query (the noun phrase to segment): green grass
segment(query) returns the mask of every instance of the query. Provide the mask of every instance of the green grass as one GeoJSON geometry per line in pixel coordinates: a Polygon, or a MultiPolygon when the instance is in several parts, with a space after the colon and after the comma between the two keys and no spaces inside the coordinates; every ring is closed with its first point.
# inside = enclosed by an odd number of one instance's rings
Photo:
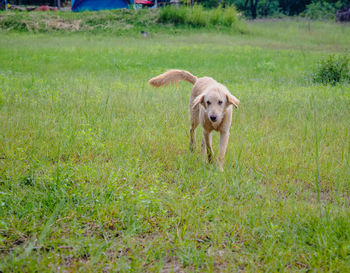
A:
{"type": "Polygon", "coordinates": [[[191,8],[184,6],[177,7],[175,6],[168,6],[160,10],[158,22],[161,23],[169,23],[173,24],[177,26],[185,25],[193,27],[208,27],[206,28],[215,27],[225,27],[229,30],[244,32],[243,24],[241,20],[240,15],[234,6],[228,6],[224,8],[220,5],[215,9],[203,9],[203,7],[199,5],[195,5],[191,8]]]}
{"type": "Polygon", "coordinates": [[[4,31],[13,32],[32,32],[36,33],[59,32],[69,32],[110,33],[118,35],[139,33],[140,29],[149,28],[155,28],[157,25],[157,20],[159,17],[159,10],[128,10],[122,9],[120,10],[111,10],[96,12],[80,12],[76,13],[70,12],[21,12],[7,11],[0,12],[0,29],[4,31]]]}
{"type": "MultiPolygon", "coordinates": [[[[349,29],[333,24],[313,22],[310,34],[304,21],[248,23],[248,34],[219,34],[209,30],[198,30],[177,35],[155,34],[150,38],[138,37],[117,37],[113,35],[0,33],[0,272],[44,272],[48,271],[89,272],[109,271],[132,272],[230,272],[323,271],[348,272],[350,261],[350,86],[344,83],[333,86],[313,84],[311,75],[319,60],[330,54],[346,54],[349,50],[349,29]],[[147,84],[148,79],[170,68],[186,69],[198,76],[209,75],[226,85],[241,102],[240,107],[234,114],[224,172],[219,172],[216,167],[201,162],[199,146],[192,155],[189,151],[189,123],[188,102],[191,86],[188,82],[155,90],[147,84]]],[[[218,134],[213,139],[215,152],[218,147],[218,134]]],[[[197,137],[199,144],[201,134],[198,128],[197,137]]]]}
{"type": "Polygon", "coordinates": [[[221,6],[216,9],[211,10],[203,9],[201,5],[196,5],[192,8],[184,6],[178,7],[167,7],[159,9],[125,10],[127,9],[115,10],[109,10],[97,12],[87,12],[89,11],[75,13],[69,12],[28,12],[0,11],[0,30],[10,32],[31,32],[35,33],[62,32],[68,33],[72,32],[105,33],[121,36],[132,36],[140,33],[141,30],[152,32],[183,32],[187,30],[204,28],[209,28],[216,31],[237,32],[245,32],[245,26],[234,6],[223,9],[221,6]]]}

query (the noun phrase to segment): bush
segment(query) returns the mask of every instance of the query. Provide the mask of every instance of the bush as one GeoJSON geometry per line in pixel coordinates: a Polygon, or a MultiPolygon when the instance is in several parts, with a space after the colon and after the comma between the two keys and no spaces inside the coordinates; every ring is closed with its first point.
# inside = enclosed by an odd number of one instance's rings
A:
{"type": "Polygon", "coordinates": [[[330,84],[334,85],[339,82],[350,81],[350,64],[348,56],[340,56],[330,55],[328,58],[321,60],[313,77],[314,82],[326,84],[330,84]]]}
{"type": "Polygon", "coordinates": [[[14,30],[21,31],[27,31],[28,27],[28,24],[24,17],[21,13],[14,13],[13,16],[8,16],[6,12],[3,12],[4,16],[0,17],[0,29],[14,30]]]}
{"type": "Polygon", "coordinates": [[[209,18],[209,23],[212,25],[219,25],[222,17],[222,6],[220,5],[216,8],[211,10],[209,18]]]}
{"type": "Polygon", "coordinates": [[[200,5],[195,4],[190,11],[188,15],[188,23],[194,26],[206,26],[210,23],[209,22],[207,15],[203,10],[203,7],[200,5]]]}
{"type": "Polygon", "coordinates": [[[176,25],[181,25],[186,23],[187,9],[184,7],[177,7],[167,6],[163,8],[162,8],[159,19],[159,22],[164,23],[172,23],[176,25]]]}
{"type": "Polygon", "coordinates": [[[4,12],[0,12],[0,30],[28,32],[47,32],[56,31],[69,32],[86,31],[90,32],[101,31],[109,31],[118,32],[126,29],[130,32],[130,27],[139,26],[143,27],[148,26],[155,26],[159,15],[159,10],[127,10],[121,9],[119,10],[108,10],[96,12],[92,12],[86,11],[77,13],[65,12],[41,12],[37,11],[27,12],[10,11],[4,12]]]}
{"type": "Polygon", "coordinates": [[[227,6],[227,7],[223,9],[222,24],[225,26],[232,27],[237,22],[238,18],[238,13],[235,7],[236,6],[227,6]]]}
{"type": "Polygon", "coordinates": [[[139,34],[139,30],[148,27],[157,27],[163,24],[173,24],[177,26],[204,27],[221,26],[244,32],[243,23],[239,20],[240,16],[234,6],[223,8],[221,6],[216,9],[208,10],[199,5],[194,5],[193,7],[179,6],[168,6],[163,8],[157,9],[127,10],[122,9],[120,10],[92,12],[87,11],[78,13],[56,12],[15,12],[11,11],[5,12],[0,12],[0,30],[12,31],[35,32],[49,32],[53,31],[68,32],[101,32],[126,33],[130,34],[131,32],[139,34]]]}
{"type": "Polygon", "coordinates": [[[227,6],[224,8],[220,5],[215,9],[210,9],[206,10],[200,5],[195,5],[192,7],[180,7],[168,6],[163,8],[160,13],[159,22],[164,23],[170,23],[176,25],[189,25],[195,27],[222,26],[238,29],[241,29],[239,21],[240,21],[240,16],[237,10],[234,6],[227,6]]]}
{"type": "Polygon", "coordinates": [[[305,11],[303,15],[311,19],[316,20],[334,20],[335,18],[337,7],[327,2],[322,1],[320,2],[314,2],[308,5],[307,6],[305,11]]]}
{"type": "Polygon", "coordinates": [[[279,1],[273,0],[261,0],[258,2],[257,11],[258,17],[272,17],[276,18],[283,17],[284,14],[283,14],[279,4],[279,1]]]}

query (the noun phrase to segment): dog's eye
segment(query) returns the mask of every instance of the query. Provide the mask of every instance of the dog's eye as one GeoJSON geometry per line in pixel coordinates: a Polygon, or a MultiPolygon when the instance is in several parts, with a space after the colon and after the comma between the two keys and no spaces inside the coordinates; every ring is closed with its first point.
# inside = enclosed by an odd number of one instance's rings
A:
{"type": "Polygon", "coordinates": [[[220,100],[218,102],[219,106],[220,105],[224,102],[220,100]]]}
{"type": "Polygon", "coordinates": [[[210,105],[212,103],[209,101],[207,101],[207,105],[210,105]]]}

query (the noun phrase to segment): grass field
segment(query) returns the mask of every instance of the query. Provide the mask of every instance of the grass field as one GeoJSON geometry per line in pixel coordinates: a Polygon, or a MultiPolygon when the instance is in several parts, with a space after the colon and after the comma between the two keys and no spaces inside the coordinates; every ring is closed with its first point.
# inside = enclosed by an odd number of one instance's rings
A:
{"type": "MultiPolygon", "coordinates": [[[[177,35],[167,34],[165,30],[147,37],[118,37],[108,34],[74,34],[53,33],[41,34],[0,32],[0,272],[109,272],[278,272],[350,272],[350,85],[323,86],[311,83],[311,75],[318,61],[329,54],[348,54],[350,49],[350,31],[349,26],[312,22],[310,32],[306,22],[288,21],[248,23],[246,34],[223,34],[202,30],[185,31],[177,35]],[[194,154],[189,152],[189,119],[188,102],[191,86],[188,82],[155,90],[147,84],[148,79],[170,68],[186,69],[197,76],[209,75],[226,85],[241,102],[240,107],[234,114],[224,172],[219,172],[216,167],[201,162],[199,146],[194,154]]],[[[214,151],[218,149],[218,135],[214,134],[214,151]]],[[[197,137],[199,144],[201,134],[198,128],[197,137]]]]}

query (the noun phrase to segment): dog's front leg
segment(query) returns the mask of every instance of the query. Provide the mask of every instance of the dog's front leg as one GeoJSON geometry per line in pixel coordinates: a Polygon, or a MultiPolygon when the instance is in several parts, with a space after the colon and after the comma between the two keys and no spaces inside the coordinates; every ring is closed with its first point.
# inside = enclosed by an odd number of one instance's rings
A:
{"type": "Polygon", "coordinates": [[[195,148],[196,142],[196,137],[195,130],[197,126],[196,124],[191,124],[190,133],[190,151],[193,152],[195,148]]]}
{"type": "Polygon", "coordinates": [[[212,136],[211,132],[209,132],[204,129],[203,130],[203,136],[202,149],[202,153],[203,159],[205,156],[205,149],[207,152],[208,162],[211,163],[213,162],[213,157],[214,153],[212,147],[212,136]]]}
{"type": "Polygon", "coordinates": [[[223,171],[224,159],[228,143],[229,137],[229,132],[222,132],[220,136],[220,142],[219,153],[217,161],[217,164],[220,171],[223,171]]]}
{"type": "Polygon", "coordinates": [[[206,161],[207,154],[206,156],[207,151],[206,146],[206,142],[204,137],[203,135],[203,139],[201,145],[201,151],[202,161],[206,162],[204,161],[206,161]]]}

